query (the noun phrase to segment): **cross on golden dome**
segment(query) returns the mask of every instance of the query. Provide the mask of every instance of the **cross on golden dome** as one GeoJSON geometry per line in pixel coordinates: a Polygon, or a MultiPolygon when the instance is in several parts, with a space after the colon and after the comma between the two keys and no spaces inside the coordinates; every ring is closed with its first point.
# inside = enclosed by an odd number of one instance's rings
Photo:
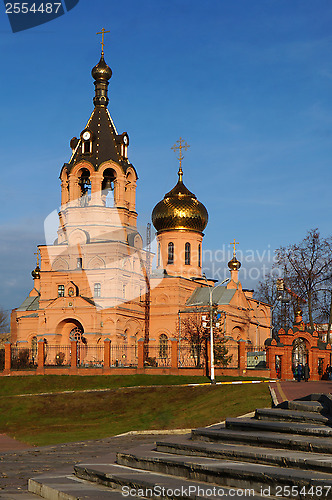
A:
{"type": "Polygon", "coordinates": [[[179,156],[177,157],[179,161],[179,169],[178,173],[179,177],[179,180],[182,181],[182,177],[183,173],[182,168],[182,161],[184,157],[182,153],[182,150],[188,151],[186,150],[191,146],[186,143],[182,137],[178,138],[180,139],[170,148],[175,152],[179,151],[179,156]]]}
{"type": "Polygon", "coordinates": [[[102,41],[100,42],[102,46],[102,51],[101,53],[103,56],[104,52],[104,34],[106,33],[110,33],[110,31],[106,31],[105,28],[102,28],[101,32],[98,32],[96,33],[97,35],[100,34],[102,35],[102,41]]]}
{"type": "Polygon", "coordinates": [[[240,242],[236,242],[235,237],[233,241],[233,242],[230,243],[231,246],[233,246],[233,257],[236,257],[236,245],[240,244],[238,243],[240,242]]]}
{"type": "Polygon", "coordinates": [[[40,251],[38,247],[37,252],[34,253],[35,256],[36,254],[37,263],[37,267],[39,267],[39,261],[40,251]]]}

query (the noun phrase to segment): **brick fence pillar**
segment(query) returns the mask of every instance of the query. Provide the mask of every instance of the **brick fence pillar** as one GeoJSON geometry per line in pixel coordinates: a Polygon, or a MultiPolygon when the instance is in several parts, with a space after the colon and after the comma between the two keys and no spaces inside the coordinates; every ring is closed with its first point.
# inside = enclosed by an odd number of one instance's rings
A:
{"type": "Polygon", "coordinates": [[[137,368],[139,369],[143,369],[144,367],[144,339],[142,338],[138,340],[138,364],[137,368]]]}
{"type": "Polygon", "coordinates": [[[104,368],[110,368],[111,354],[111,340],[107,338],[107,339],[104,340],[104,368]]]}
{"type": "Polygon", "coordinates": [[[73,371],[77,371],[77,340],[71,340],[71,368],[69,368],[73,371]]]}
{"type": "Polygon", "coordinates": [[[9,373],[11,369],[11,350],[12,346],[10,342],[6,342],[5,345],[5,360],[4,373],[9,373]]]}
{"type": "Polygon", "coordinates": [[[238,367],[240,371],[241,375],[242,374],[246,372],[247,365],[246,361],[246,341],[241,339],[238,342],[238,367]]]}
{"type": "Polygon", "coordinates": [[[173,338],[171,340],[170,338],[171,344],[171,368],[176,369],[178,368],[178,340],[173,338]]]}
{"type": "Polygon", "coordinates": [[[44,339],[40,339],[37,344],[38,348],[37,353],[37,373],[43,373],[44,369],[45,353],[45,344],[44,339]]]}

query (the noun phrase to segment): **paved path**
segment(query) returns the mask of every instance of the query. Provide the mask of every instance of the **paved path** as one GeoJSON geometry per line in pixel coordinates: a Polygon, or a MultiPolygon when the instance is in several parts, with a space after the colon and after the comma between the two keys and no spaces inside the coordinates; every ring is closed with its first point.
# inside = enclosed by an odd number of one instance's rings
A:
{"type": "Polygon", "coordinates": [[[21,450],[30,449],[33,447],[9,437],[5,434],[0,434],[0,454],[4,452],[21,450]]]}
{"type": "MultiPolygon", "coordinates": [[[[79,462],[98,459],[106,455],[114,454],[118,451],[125,451],[141,443],[154,443],[157,437],[152,435],[146,436],[128,436],[123,436],[80,442],[63,444],[52,446],[38,447],[22,450],[15,450],[7,452],[0,452],[0,500],[9,500],[13,499],[24,500],[31,497],[26,495],[28,479],[46,472],[53,471],[65,470],[71,473],[74,464],[79,462]]],[[[158,435],[158,439],[167,439],[170,435],[158,435]]]]}
{"type": "Polygon", "coordinates": [[[274,389],[279,403],[285,400],[292,400],[300,398],[308,395],[314,393],[328,393],[332,394],[332,381],[327,381],[307,382],[307,383],[303,381],[299,382],[295,381],[279,381],[270,383],[270,386],[274,389]]]}

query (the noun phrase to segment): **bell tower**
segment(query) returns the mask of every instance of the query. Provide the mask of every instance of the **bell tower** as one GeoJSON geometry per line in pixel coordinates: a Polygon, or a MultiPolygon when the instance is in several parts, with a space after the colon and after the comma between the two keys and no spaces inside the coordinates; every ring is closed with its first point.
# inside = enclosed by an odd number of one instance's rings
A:
{"type": "MultiPolygon", "coordinates": [[[[137,174],[135,169],[128,159],[129,137],[127,132],[118,133],[107,107],[109,102],[108,91],[109,81],[112,76],[112,71],[105,61],[102,38],[102,50],[99,62],[92,70],[92,76],[94,80],[95,94],[93,99],[94,109],[86,125],[78,136],[70,140],[72,152],[69,162],[64,164],[60,173],[61,185],[61,196],[60,225],[58,233],[58,244],[69,243],[78,226],[86,234],[86,242],[114,239],[126,240],[129,234],[136,230],[136,222],[137,216],[135,204],[137,174]]],[[[102,37],[106,31],[102,30],[102,37]]]]}

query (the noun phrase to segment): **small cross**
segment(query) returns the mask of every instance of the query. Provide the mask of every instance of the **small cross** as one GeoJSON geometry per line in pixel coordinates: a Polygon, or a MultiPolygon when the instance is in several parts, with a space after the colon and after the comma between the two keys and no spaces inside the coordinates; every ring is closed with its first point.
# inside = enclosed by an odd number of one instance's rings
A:
{"type": "Polygon", "coordinates": [[[237,243],[234,237],[234,241],[229,244],[232,246],[233,246],[233,257],[236,257],[236,245],[240,243],[238,241],[237,243]]]}
{"type": "Polygon", "coordinates": [[[37,265],[39,268],[39,254],[40,250],[38,249],[36,250],[38,251],[33,254],[36,255],[37,259],[37,265]]]}
{"type": "Polygon", "coordinates": [[[110,33],[110,31],[106,31],[105,28],[102,28],[101,32],[96,33],[97,35],[100,34],[102,35],[102,41],[100,42],[102,46],[102,56],[104,53],[104,34],[106,33],[110,33]]]}
{"type": "Polygon", "coordinates": [[[179,140],[170,148],[176,153],[178,150],[179,152],[179,157],[178,155],[179,165],[179,172],[178,172],[180,179],[181,182],[182,180],[182,173],[183,175],[182,166],[182,161],[184,157],[182,153],[183,148],[186,152],[190,146],[180,137],[179,140]]]}

